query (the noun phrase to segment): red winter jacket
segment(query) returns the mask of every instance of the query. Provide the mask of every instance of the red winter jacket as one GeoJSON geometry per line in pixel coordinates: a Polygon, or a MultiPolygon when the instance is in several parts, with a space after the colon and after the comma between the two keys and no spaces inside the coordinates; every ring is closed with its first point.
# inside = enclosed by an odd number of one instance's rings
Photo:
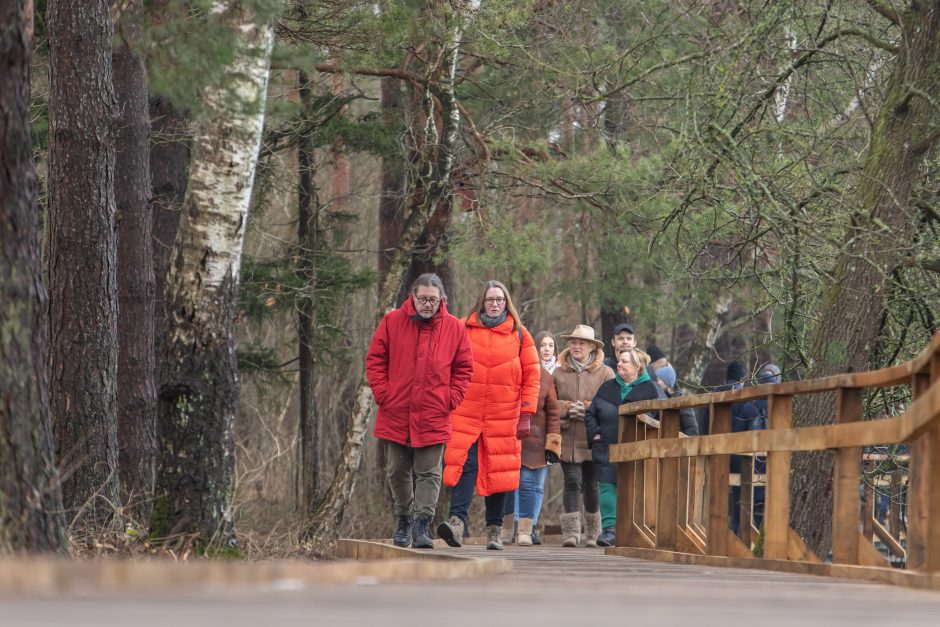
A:
{"type": "Polygon", "coordinates": [[[423,447],[447,442],[451,434],[451,412],[460,404],[469,385],[473,370],[473,359],[465,325],[448,313],[443,301],[438,312],[428,320],[419,319],[410,295],[399,308],[385,315],[374,334],[366,357],[366,374],[376,402],[379,408],[374,430],[375,437],[414,447],[423,447]]]}

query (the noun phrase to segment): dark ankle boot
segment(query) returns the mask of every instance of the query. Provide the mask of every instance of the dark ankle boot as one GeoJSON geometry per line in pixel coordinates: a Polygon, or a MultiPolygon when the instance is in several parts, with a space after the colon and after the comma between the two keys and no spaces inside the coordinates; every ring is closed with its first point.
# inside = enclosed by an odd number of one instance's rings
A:
{"type": "Polygon", "coordinates": [[[410,547],[412,543],[412,538],[413,516],[398,516],[397,523],[397,527],[393,537],[394,545],[400,547],[410,547]]]}
{"type": "Polygon", "coordinates": [[[430,535],[431,516],[422,515],[417,517],[415,523],[413,531],[413,542],[412,547],[419,549],[434,549],[433,541],[430,535]]]}
{"type": "Polygon", "coordinates": [[[597,539],[597,545],[600,547],[611,547],[615,545],[616,541],[616,526],[609,526],[603,530],[603,531],[597,539]]]}

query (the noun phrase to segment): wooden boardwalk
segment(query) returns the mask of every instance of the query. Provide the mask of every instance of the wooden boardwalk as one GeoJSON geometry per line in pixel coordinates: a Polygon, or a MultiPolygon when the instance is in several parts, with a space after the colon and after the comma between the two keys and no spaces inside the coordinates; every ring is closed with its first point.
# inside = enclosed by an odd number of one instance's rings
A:
{"type": "Polygon", "coordinates": [[[503,552],[487,551],[479,545],[459,549],[435,549],[435,553],[511,560],[513,572],[484,578],[380,583],[368,578],[353,584],[294,585],[290,582],[236,589],[202,588],[170,593],[126,593],[112,596],[72,594],[53,598],[0,598],[0,626],[9,627],[133,625],[137,627],[224,625],[228,627],[294,625],[465,627],[503,626],[564,627],[601,624],[708,626],[714,625],[809,626],[875,625],[940,626],[940,593],[830,578],[735,569],[676,565],[605,555],[598,549],[567,549],[556,546],[528,547],[507,546],[503,552]]]}

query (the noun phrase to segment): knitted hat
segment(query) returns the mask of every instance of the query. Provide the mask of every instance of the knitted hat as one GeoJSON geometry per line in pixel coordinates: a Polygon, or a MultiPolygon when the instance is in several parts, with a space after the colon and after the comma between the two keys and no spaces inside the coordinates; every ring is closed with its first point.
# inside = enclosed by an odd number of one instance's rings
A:
{"type": "MultiPolygon", "coordinates": [[[[649,345],[646,350],[647,353],[650,357],[651,363],[656,361],[660,359],[665,359],[666,357],[665,353],[656,345],[649,345]]],[[[670,387],[674,387],[671,384],[670,387]]]]}
{"type": "Polygon", "coordinates": [[[759,384],[777,384],[781,383],[781,371],[780,367],[772,363],[768,363],[759,370],[757,377],[759,384]]]}
{"type": "Polygon", "coordinates": [[[673,367],[668,364],[656,370],[656,376],[660,379],[670,388],[675,388],[677,376],[673,367]]]}
{"type": "Polygon", "coordinates": [[[726,381],[740,382],[747,378],[748,373],[743,364],[736,360],[728,364],[726,372],[726,381]]]}

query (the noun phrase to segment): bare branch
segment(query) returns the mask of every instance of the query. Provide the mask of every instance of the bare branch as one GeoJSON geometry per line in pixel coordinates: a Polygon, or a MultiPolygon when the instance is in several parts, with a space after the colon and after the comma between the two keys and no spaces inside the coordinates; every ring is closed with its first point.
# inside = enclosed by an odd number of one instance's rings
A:
{"type": "Polygon", "coordinates": [[[866,0],[867,4],[875,11],[896,25],[900,25],[901,19],[897,11],[889,4],[883,0],[866,0]]]}

